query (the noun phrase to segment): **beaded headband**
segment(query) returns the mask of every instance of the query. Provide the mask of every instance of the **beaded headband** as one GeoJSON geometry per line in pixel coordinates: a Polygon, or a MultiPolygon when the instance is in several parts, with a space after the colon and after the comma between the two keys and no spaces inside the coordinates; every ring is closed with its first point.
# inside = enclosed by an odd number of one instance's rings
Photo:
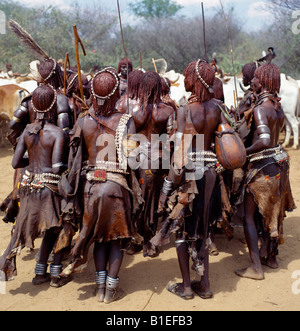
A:
{"type": "Polygon", "coordinates": [[[197,76],[201,82],[208,90],[212,95],[214,93],[213,88],[213,87],[208,85],[201,76],[199,72],[199,65],[202,61],[203,62],[207,63],[203,60],[199,59],[196,64],[195,69],[197,76]]]}
{"type": "Polygon", "coordinates": [[[113,95],[114,95],[116,91],[119,86],[119,80],[117,74],[113,71],[111,69],[115,70],[113,69],[115,68],[107,67],[109,68],[104,68],[104,69],[96,73],[92,80],[91,86],[91,90],[92,94],[96,99],[100,99],[101,100],[97,100],[98,105],[103,105],[107,99],[108,99],[113,95]],[[99,74],[106,73],[104,72],[110,73],[116,80],[116,84],[112,91],[107,95],[105,96],[100,96],[95,93],[94,88],[94,80],[99,74]]]}
{"type": "Polygon", "coordinates": [[[31,101],[34,112],[41,113],[46,113],[52,109],[57,100],[57,93],[55,89],[50,85],[45,85],[51,88],[53,90],[54,94],[54,98],[50,106],[45,110],[40,110],[36,108],[33,102],[32,100],[32,103],[31,101]]]}
{"type": "Polygon", "coordinates": [[[76,74],[74,74],[76,75],[72,78],[67,87],[68,88],[71,86],[78,77],[78,73],[76,74]]]}

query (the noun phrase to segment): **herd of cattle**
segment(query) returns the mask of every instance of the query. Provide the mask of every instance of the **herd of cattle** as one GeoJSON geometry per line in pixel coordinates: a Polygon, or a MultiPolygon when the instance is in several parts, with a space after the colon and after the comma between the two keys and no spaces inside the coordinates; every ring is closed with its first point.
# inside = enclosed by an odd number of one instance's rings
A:
{"type": "MultiPolygon", "coordinates": [[[[23,98],[27,95],[33,92],[37,85],[36,81],[31,76],[21,77],[15,79],[0,79],[0,147],[6,138],[8,131],[8,125],[13,116],[14,112],[19,106],[23,98]]],[[[285,114],[286,124],[286,135],[283,147],[289,146],[290,138],[293,133],[293,148],[298,150],[299,144],[299,127],[300,105],[300,82],[284,74],[281,74],[281,89],[279,95],[281,98],[281,103],[285,114]]],[[[184,87],[184,76],[172,70],[162,74],[166,77],[169,78],[172,84],[171,89],[171,98],[175,100],[180,105],[184,104],[187,100],[189,96],[184,87]]],[[[233,77],[227,76],[223,81],[223,87],[226,107],[230,107],[235,105],[235,86],[237,86],[237,92],[238,101],[242,99],[244,95],[242,80],[238,74],[236,85],[233,77]]]]}
{"type": "Polygon", "coordinates": [[[9,127],[9,123],[13,116],[15,110],[19,107],[22,100],[25,96],[31,93],[36,89],[37,85],[36,81],[29,77],[21,79],[9,79],[5,78],[0,79],[0,146],[3,145],[7,135],[9,127]]]}

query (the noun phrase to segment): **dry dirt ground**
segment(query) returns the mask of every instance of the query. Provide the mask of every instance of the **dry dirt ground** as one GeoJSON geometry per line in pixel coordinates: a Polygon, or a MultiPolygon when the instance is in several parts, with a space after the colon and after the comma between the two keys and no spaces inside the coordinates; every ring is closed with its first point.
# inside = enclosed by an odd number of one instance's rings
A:
{"type": "MultiPolygon", "coordinates": [[[[31,282],[34,275],[35,259],[41,240],[36,240],[36,247],[33,252],[25,248],[17,258],[18,274],[12,282],[0,283],[0,311],[20,310],[67,311],[137,311],[222,311],[226,310],[241,311],[261,311],[266,310],[271,311],[300,310],[300,158],[300,150],[294,150],[288,149],[291,159],[290,179],[295,202],[299,206],[296,210],[288,214],[284,224],[285,243],[279,247],[279,267],[276,271],[264,266],[265,279],[261,281],[240,278],[234,274],[234,270],[249,265],[249,256],[246,246],[242,243],[243,235],[243,228],[235,228],[234,238],[229,242],[224,235],[216,235],[216,241],[220,254],[210,257],[210,274],[211,288],[214,294],[213,298],[209,300],[204,300],[197,296],[193,300],[185,301],[168,292],[165,288],[169,281],[181,281],[174,243],[167,246],[157,258],[144,258],[141,252],[131,257],[125,254],[124,260],[120,274],[120,286],[126,295],[111,304],[98,303],[94,296],[94,266],[90,249],[89,265],[83,274],[74,274],[73,281],[60,289],[52,288],[45,284],[37,287],[33,286],[31,282]]],[[[11,162],[13,153],[9,146],[0,149],[0,202],[4,199],[12,187],[13,173],[11,162]]],[[[0,221],[0,253],[7,247],[10,237],[11,225],[0,221]]]]}

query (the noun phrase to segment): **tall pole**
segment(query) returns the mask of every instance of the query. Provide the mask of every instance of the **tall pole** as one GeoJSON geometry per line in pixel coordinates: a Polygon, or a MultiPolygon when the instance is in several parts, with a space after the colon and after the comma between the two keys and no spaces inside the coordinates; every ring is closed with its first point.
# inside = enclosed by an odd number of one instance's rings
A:
{"type": "Polygon", "coordinates": [[[66,95],[67,83],[67,65],[69,65],[69,70],[70,68],[69,54],[67,53],[66,52],[64,63],[64,95],[66,95]]]}
{"type": "Polygon", "coordinates": [[[123,48],[125,57],[126,58],[127,68],[126,88],[127,102],[127,113],[129,113],[129,97],[128,84],[128,80],[129,68],[127,55],[125,45],[123,34],[122,24],[121,19],[121,15],[120,11],[119,0],[117,0],[117,4],[119,20],[120,28],[121,35],[123,48]]]}
{"type": "Polygon", "coordinates": [[[152,60],[155,70],[156,74],[158,72],[157,69],[156,65],[155,60],[153,57],[152,60]]]}
{"type": "Polygon", "coordinates": [[[83,86],[82,84],[81,73],[81,69],[79,57],[79,51],[78,44],[80,43],[82,49],[85,57],[86,53],[84,47],[78,33],[76,25],[73,25],[73,29],[75,38],[75,52],[76,60],[78,75],[78,79],[80,91],[80,95],[82,100],[84,100],[83,86]]]}
{"type": "Polygon", "coordinates": [[[235,105],[236,110],[237,108],[237,103],[238,99],[237,90],[236,78],[234,62],[234,58],[232,45],[230,35],[227,21],[223,5],[221,0],[219,0],[220,2],[224,17],[225,23],[226,28],[227,32],[228,39],[230,51],[232,64],[233,70],[234,81],[235,89],[235,101],[236,99],[235,105]]]}
{"type": "Polygon", "coordinates": [[[139,51],[140,67],[141,70],[142,68],[142,60],[141,51],[139,51]]]}
{"type": "Polygon", "coordinates": [[[202,12],[203,29],[203,38],[204,42],[205,56],[205,61],[208,62],[207,51],[206,44],[206,40],[205,25],[204,7],[203,2],[201,2],[202,12]]]}

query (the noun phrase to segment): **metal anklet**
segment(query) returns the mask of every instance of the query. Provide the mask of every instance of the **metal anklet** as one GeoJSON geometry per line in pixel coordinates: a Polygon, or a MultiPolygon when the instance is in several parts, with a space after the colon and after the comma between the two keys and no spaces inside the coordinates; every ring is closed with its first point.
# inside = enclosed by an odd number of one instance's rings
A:
{"type": "Polygon", "coordinates": [[[62,272],[62,268],[63,266],[62,264],[58,265],[51,264],[50,267],[50,276],[53,277],[59,277],[61,272],[62,272]]]}
{"type": "Polygon", "coordinates": [[[117,287],[119,283],[119,278],[117,277],[118,278],[113,278],[108,275],[107,274],[106,283],[106,287],[112,289],[118,288],[117,287]]]}
{"type": "Polygon", "coordinates": [[[40,262],[36,263],[35,272],[35,274],[41,276],[41,275],[45,275],[47,270],[48,264],[46,263],[38,263],[40,262]]]}
{"type": "Polygon", "coordinates": [[[104,284],[106,284],[107,272],[106,270],[102,271],[96,271],[95,274],[95,280],[97,285],[104,284]]]}

